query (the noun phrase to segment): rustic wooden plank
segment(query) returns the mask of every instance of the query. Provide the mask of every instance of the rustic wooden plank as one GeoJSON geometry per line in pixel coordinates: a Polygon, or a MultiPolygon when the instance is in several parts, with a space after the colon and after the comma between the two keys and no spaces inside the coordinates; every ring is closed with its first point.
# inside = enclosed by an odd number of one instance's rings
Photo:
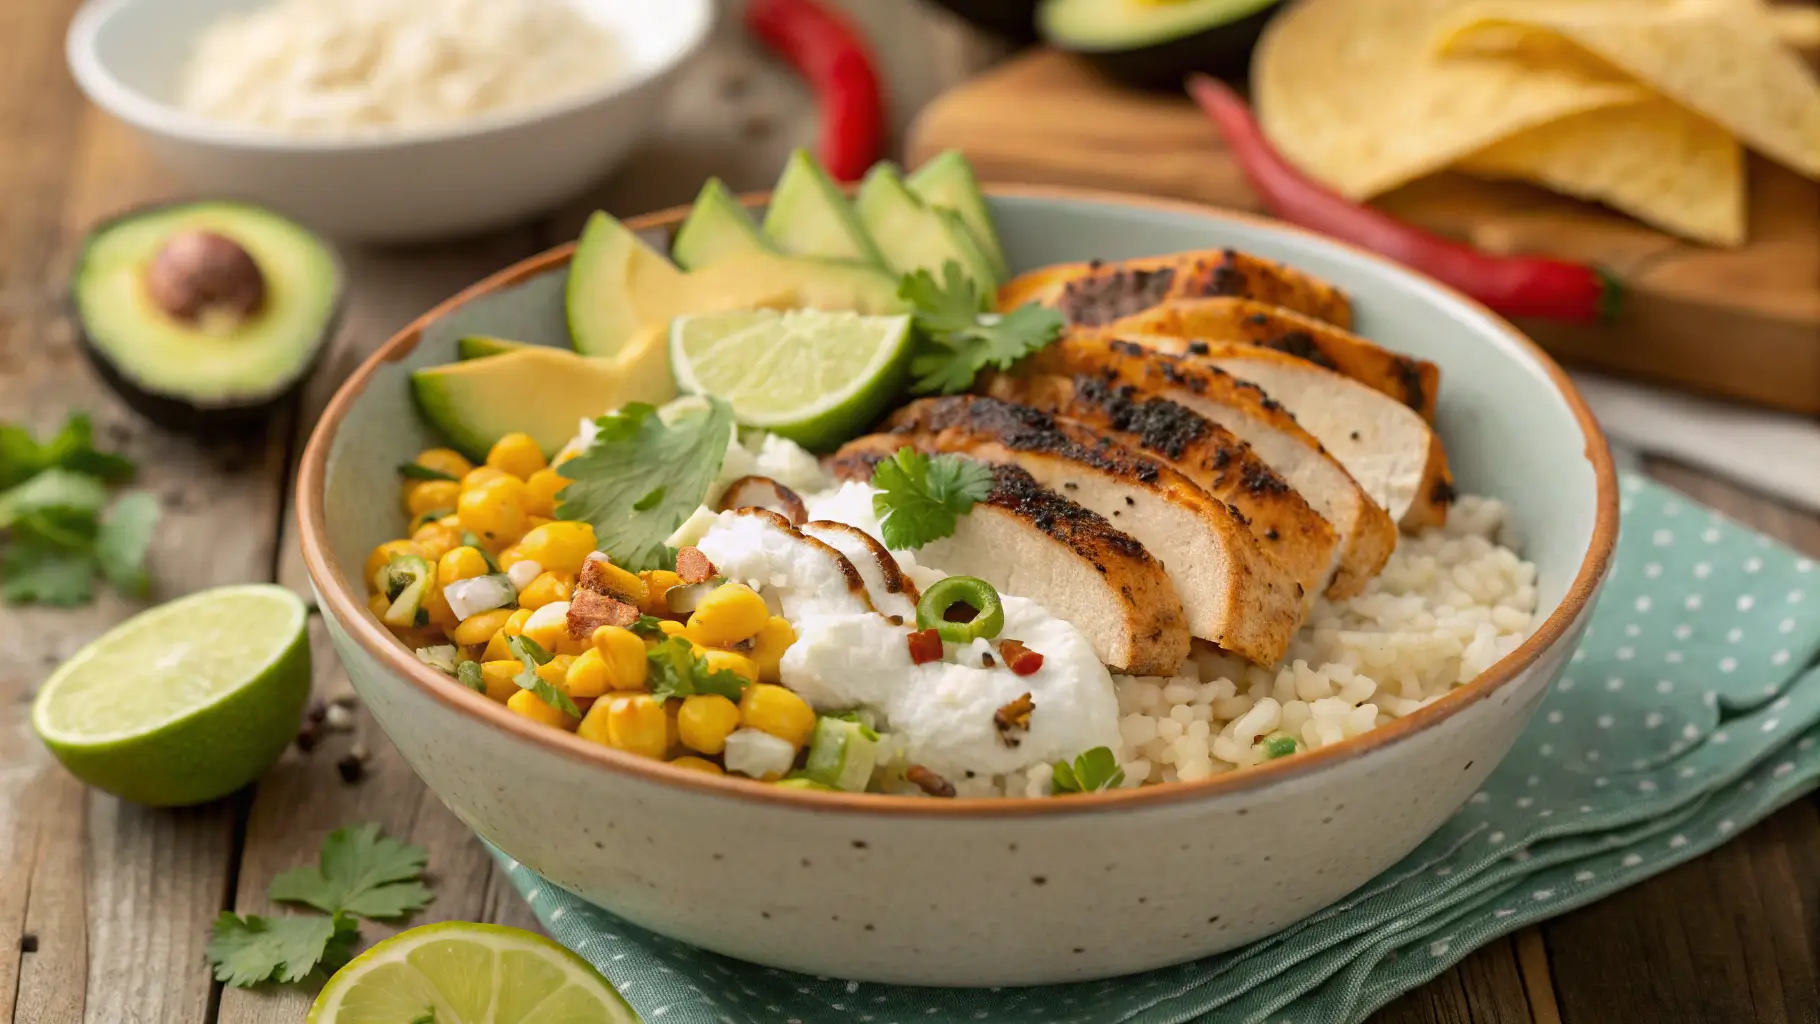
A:
{"type": "Polygon", "coordinates": [[[1546,942],[1539,928],[1533,925],[1516,934],[1517,955],[1531,1014],[1535,1024],[1563,1024],[1554,989],[1552,973],[1548,960],[1546,942]]]}
{"type": "Polygon", "coordinates": [[[1514,938],[1506,937],[1482,947],[1425,986],[1390,1003],[1371,1018],[1373,1024],[1532,1024],[1523,981],[1518,965],[1514,938]]]}

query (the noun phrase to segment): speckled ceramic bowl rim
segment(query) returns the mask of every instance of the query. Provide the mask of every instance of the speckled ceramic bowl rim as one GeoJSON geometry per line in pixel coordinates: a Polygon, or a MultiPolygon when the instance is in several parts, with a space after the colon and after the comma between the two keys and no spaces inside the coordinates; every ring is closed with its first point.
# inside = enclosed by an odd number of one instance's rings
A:
{"type": "MultiPolygon", "coordinates": [[[[713,776],[608,748],[533,722],[421,663],[372,617],[331,556],[326,531],[326,465],[338,428],[381,364],[408,356],[428,325],[470,301],[560,267],[570,260],[575,243],[566,243],[500,271],[442,303],[396,334],[356,369],[331,399],[303,454],[297,483],[300,535],[305,564],[326,608],[355,641],[396,677],[458,713],[476,718],[588,770],[602,770],[716,797],[764,801],[799,811],[976,818],[1085,814],[1154,807],[1267,788],[1275,783],[1329,769],[1431,728],[1510,685],[1548,649],[1561,642],[1596,594],[1613,554],[1618,528],[1617,480],[1609,449],[1595,418],[1562,369],[1530,339],[1494,313],[1438,283],[1362,249],[1266,219],[1185,202],[1098,191],[1046,186],[987,186],[990,195],[1130,206],[1192,217],[1222,219],[1340,249],[1396,275],[1413,276],[1471,309],[1490,327],[1511,337],[1547,374],[1580,425],[1596,486],[1595,522],[1586,555],[1560,603],[1523,643],[1477,678],[1411,714],[1353,738],[1303,754],[1203,780],[1056,798],[962,798],[946,800],[791,789],[728,776],[713,776]]],[[[681,222],[688,208],[676,207],[627,221],[633,231],[667,228],[681,222]]],[[[764,193],[741,197],[748,204],[764,203],[764,193]]]]}

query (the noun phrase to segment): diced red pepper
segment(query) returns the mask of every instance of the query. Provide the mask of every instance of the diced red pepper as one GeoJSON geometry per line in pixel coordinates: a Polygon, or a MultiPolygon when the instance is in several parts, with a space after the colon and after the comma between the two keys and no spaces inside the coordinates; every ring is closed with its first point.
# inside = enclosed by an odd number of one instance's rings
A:
{"type": "Polygon", "coordinates": [[[1041,669],[1045,656],[1028,648],[1019,641],[1011,639],[998,641],[1000,654],[1006,665],[1017,676],[1029,676],[1041,669]]]}
{"type": "Polygon", "coordinates": [[[909,652],[913,663],[919,665],[941,660],[944,654],[943,642],[937,629],[931,628],[909,632],[907,640],[909,652]]]}

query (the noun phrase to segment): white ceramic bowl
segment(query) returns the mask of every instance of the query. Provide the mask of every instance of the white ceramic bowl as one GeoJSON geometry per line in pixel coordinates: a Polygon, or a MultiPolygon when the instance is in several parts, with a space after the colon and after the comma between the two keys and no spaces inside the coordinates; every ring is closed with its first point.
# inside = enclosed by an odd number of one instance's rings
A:
{"type": "MultiPolygon", "coordinates": [[[[1346,742],[1206,780],[1066,798],[941,800],[803,791],[693,772],[606,748],[528,721],[422,665],[368,613],[359,575],[368,550],[402,531],[394,466],[437,441],[417,418],[407,391],[412,369],[454,360],[459,336],[490,333],[543,344],[566,344],[562,299],[571,245],[531,259],[476,285],[402,331],[353,374],[329,405],[302,458],[298,489],[302,548],[332,639],[357,691],[410,764],[463,822],[544,877],[646,928],[735,957],[827,976],[918,984],[1008,985],[1089,979],[1152,968],[1223,951],[1273,932],[1335,901],[1405,856],[1462,805],[1508,751],[1583,631],[1616,541],[1618,496],[1610,456],[1595,421],[1558,366],[1504,321],[1444,287],[1365,252],[1272,223],[1192,205],[1059,189],[992,189],[988,199],[1014,271],[1060,260],[1127,257],[1227,245],[1288,262],[1337,284],[1352,295],[1362,333],[1442,367],[1437,423],[1462,489],[1505,499],[1525,557],[1538,565],[1538,624],[1531,638],[1477,679],[1418,711],[1346,742]]],[[[637,229],[674,228],[681,210],[632,222],[637,229]]]]}
{"type": "Polygon", "coordinates": [[[553,102],[448,124],[341,138],[294,137],[201,117],[175,106],[180,74],[198,34],[221,16],[267,6],[272,0],[90,0],[74,18],[67,39],[67,58],[76,81],[95,103],[133,128],[154,157],[181,177],[195,193],[252,200],[280,209],[318,230],[342,239],[396,242],[466,234],[519,222],[558,206],[607,174],[651,129],[669,74],[694,52],[713,24],[714,0],[569,0],[580,12],[610,29],[623,46],[623,72],[582,92],[553,102]]]}

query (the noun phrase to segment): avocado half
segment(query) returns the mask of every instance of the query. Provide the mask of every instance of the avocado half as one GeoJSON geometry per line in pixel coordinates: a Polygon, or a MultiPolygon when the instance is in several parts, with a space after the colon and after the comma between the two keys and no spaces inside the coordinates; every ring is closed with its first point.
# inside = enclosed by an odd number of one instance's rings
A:
{"type": "Polygon", "coordinates": [[[71,280],[71,299],[81,347],[100,376],[136,411],[167,429],[196,433],[216,432],[262,420],[306,379],[333,333],[341,311],[344,275],[335,251],[317,235],[273,211],[243,203],[212,201],[168,204],[133,211],[103,223],[88,234],[71,280]]]}
{"type": "Polygon", "coordinates": [[[1186,74],[1204,72],[1242,84],[1248,74],[1251,52],[1281,0],[1043,0],[1037,12],[1037,27],[1043,38],[1054,46],[1078,54],[1112,79],[1141,88],[1179,89],[1186,74]]]}

